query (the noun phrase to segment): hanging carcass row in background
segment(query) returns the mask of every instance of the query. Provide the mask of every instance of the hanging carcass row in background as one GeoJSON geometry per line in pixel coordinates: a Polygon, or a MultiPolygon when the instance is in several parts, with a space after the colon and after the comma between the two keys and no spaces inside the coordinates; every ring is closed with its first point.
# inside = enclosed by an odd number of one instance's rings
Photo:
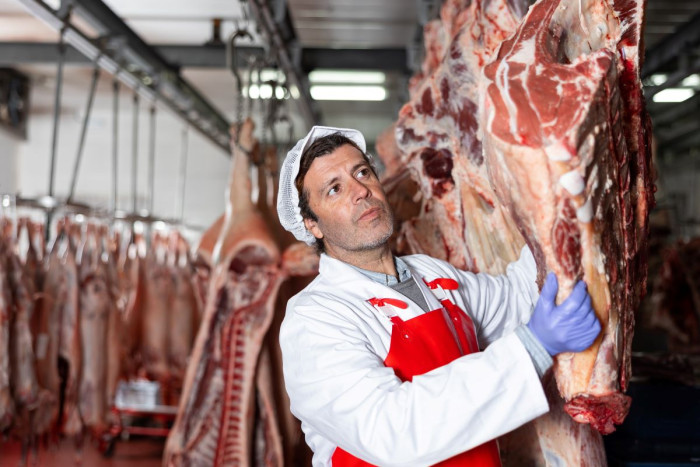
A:
{"type": "Polygon", "coordinates": [[[212,265],[205,311],[188,366],[177,418],[168,438],[164,455],[164,464],[169,466],[222,465],[299,465],[294,459],[301,441],[299,424],[292,417],[286,400],[280,400],[281,372],[278,367],[279,345],[274,324],[284,307],[277,307],[279,287],[291,276],[309,276],[317,273],[318,258],[310,247],[293,242],[281,255],[279,246],[291,242],[279,238],[279,221],[272,222],[268,196],[260,196],[251,200],[252,188],[266,178],[265,188],[269,188],[269,177],[262,177],[252,184],[249,174],[250,159],[264,159],[259,146],[252,138],[253,124],[249,119],[241,126],[239,143],[233,143],[233,157],[226,197],[226,212],[202,237],[199,257],[208,259],[212,265]]]}
{"type": "Polygon", "coordinates": [[[557,463],[564,465],[599,465],[605,462],[600,433],[609,433],[625,418],[630,401],[624,394],[630,375],[630,351],[635,309],[645,291],[648,211],[654,200],[649,146],[650,130],[639,81],[643,0],[583,0],[575,3],[559,0],[539,0],[521,20],[522,5],[515,0],[449,0],[442,6],[441,19],[426,27],[426,57],[422,72],[411,83],[411,101],[402,108],[394,132],[387,133],[378,148],[390,171],[385,182],[401,223],[396,247],[400,252],[427,253],[474,271],[500,273],[526,242],[537,259],[539,281],[550,269],[559,275],[560,296],[567,296],[576,280],[585,279],[604,330],[592,347],[583,353],[558,355],[554,368],[556,383],[547,385],[552,412],[501,441],[505,462],[557,463]]]}
{"type": "Polygon", "coordinates": [[[24,447],[37,447],[37,438],[46,435],[55,442],[67,436],[81,442],[86,433],[99,440],[117,423],[111,410],[115,402],[118,381],[151,376],[142,356],[150,350],[142,336],[153,324],[144,321],[144,290],[153,271],[168,277],[166,319],[158,326],[165,326],[164,340],[157,358],[165,362],[165,368],[157,380],[161,385],[163,403],[177,405],[185,369],[200,314],[195,296],[194,271],[189,260],[189,247],[180,233],[175,229],[168,235],[155,231],[149,249],[140,234],[134,234],[131,224],[109,230],[103,219],[67,216],[58,220],[48,248],[44,244],[44,225],[21,218],[15,223],[16,212],[8,217],[0,217],[0,422],[0,433],[22,441],[24,447]],[[131,237],[124,243],[122,233],[126,233],[131,237]]]}

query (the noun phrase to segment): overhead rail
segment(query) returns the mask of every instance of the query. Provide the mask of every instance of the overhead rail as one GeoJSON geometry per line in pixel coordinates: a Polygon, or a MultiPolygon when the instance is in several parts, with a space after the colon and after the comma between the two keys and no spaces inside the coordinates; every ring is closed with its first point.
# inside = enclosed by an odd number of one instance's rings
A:
{"type": "MultiPolygon", "coordinates": [[[[300,50],[301,70],[307,71],[319,68],[325,69],[394,71],[408,74],[407,55],[405,47],[366,49],[344,48],[335,49],[306,47],[300,50]]],[[[226,67],[226,44],[191,45],[173,44],[162,44],[151,46],[170,63],[182,68],[214,68],[221,69],[226,67]]],[[[44,42],[13,42],[0,42],[0,65],[56,63],[56,44],[44,42]]],[[[237,63],[246,64],[256,59],[263,59],[266,51],[261,47],[246,45],[237,45],[235,51],[237,63]]],[[[89,65],[91,61],[71,46],[67,46],[65,57],[65,64],[80,64],[89,65]]]]}
{"type": "Polygon", "coordinates": [[[139,93],[142,97],[150,102],[160,101],[217,146],[229,154],[229,122],[191,85],[179,74],[178,69],[169,63],[154,49],[148,45],[100,0],[72,0],[63,4],[68,4],[98,32],[102,39],[91,39],[67,20],[61,11],[53,9],[40,0],[19,0],[31,13],[57,31],[63,31],[63,41],[73,47],[89,60],[97,63],[102,69],[115,76],[128,87],[139,93]]]}
{"type": "MultiPolygon", "coordinates": [[[[275,15],[270,9],[268,2],[261,0],[245,0],[241,3],[248,4],[256,23],[265,37],[280,68],[284,72],[288,85],[296,86],[299,91],[300,97],[297,101],[298,107],[306,126],[310,127],[321,122],[321,116],[310,94],[309,85],[301,70],[298,49],[296,58],[288,44],[297,42],[294,37],[283,37],[293,35],[293,28],[289,26],[286,31],[282,31],[278,21],[288,16],[286,12],[277,11],[275,15]]],[[[277,2],[282,8],[286,8],[286,2],[277,2]]]]}

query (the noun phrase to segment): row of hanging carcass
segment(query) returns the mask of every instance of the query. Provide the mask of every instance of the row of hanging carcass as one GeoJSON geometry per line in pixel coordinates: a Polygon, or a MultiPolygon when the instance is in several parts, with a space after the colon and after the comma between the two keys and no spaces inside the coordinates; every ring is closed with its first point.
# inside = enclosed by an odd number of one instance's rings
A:
{"type": "Polygon", "coordinates": [[[16,223],[17,213],[0,219],[0,433],[21,441],[25,448],[39,449],[70,439],[100,442],[113,437],[115,427],[121,427],[119,400],[158,412],[159,408],[179,407],[166,452],[169,462],[188,464],[244,465],[255,459],[272,458],[277,465],[300,463],[293,459],[306,456],[298,423],[290,414],[281,374],[281,360],[277,336],[287,299],[303,287],[317,271],[318,257],[310,247],[298,243],[280,227],[273,209],[275,148],[264,151],[257,144],[251,156],[234,153],[225,214],[203,235],[195,254],[177,229],[145,235],[131,224],[111,228],[103,219],[66,216],[53,223],[50,241],[45,241],[45,225],[22,217],[16,223]],[[146,382],[159,393],[130,398],[119,392],[131,383],[131,390],[146,382]],[[229,452],[217,453],[225,445],[229,452]]]}
{"type": "Polygon", "coordinates": [[[201,317],[205,277],[198,275],[190,260],[189,247],[184,237],[174,230],[171,234],[155,233],[149,239],[128,229],[126,237],[118,230],[109,231],[107,225],[91,222],[77,222],[66,216],[58,221],[49,244],[44,241],[44,225],[22,218],[16,223],[7,218],[2,219],[3,230],[0,245],[0,430],[27,442],[43,434],[75,436],[88,432],[98,435],[104,433],[112,422],[110,411],[119,381],[140,377],[160,382],[164,404],[176,404],[195,333],[201,317]]]}

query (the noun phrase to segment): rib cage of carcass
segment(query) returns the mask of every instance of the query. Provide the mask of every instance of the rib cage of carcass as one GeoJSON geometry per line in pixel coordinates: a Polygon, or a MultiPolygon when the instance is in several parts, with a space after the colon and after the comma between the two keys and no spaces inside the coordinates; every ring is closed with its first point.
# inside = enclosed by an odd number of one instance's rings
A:
{"type": "MultiPolygon", "coordinates": [[[[291,276],[309,276],[317,274],[318,258],[308,246],[297,243],[280,252],[285,243],[279,240],[269,218],[269,197],[259,197],[257,206],[251,199],[251,181],[249,177],[249,158],[234,149],[226,203],[226,212],[204,235],[200,244],[200,257],[210,264],[212,270],[209,283],[204,315],[188,365],[177,417],[168,438],[164,454],[164,466],[293,465],[300,436],[300,430],[279,387],[281,380],[277,338],[273,331],[279,327],[276,305],[280,288],[291,276]]],[[[271,189],[269,180],[263,185],[271,189]]]]}
{"type": "Polygon", "coordinates": [[[378,151],[387,165],[386,187],[397,211],[400,226],[396,246],[401,253],[427,253],[473,271],[501,273],[526,242],[536,258],[540,285],[547,270],[556,271],[560,283],[559,300],[568,295],[578,278],[586,281],[603,330],[593,346],[583,353],[559,355],[553,368],[566,411],[577,421],[588,423],[602,433],[608,433],[625,418],[630,400],[624,394],[630,375],[630,350],[635,310],[645,291],[647,220],[653,197],[649,144],[650,128],[639,83],[644,0],[540,0],[520,19],[524,5],[516,0],[447,0],[438,19],[425,27],[426,56],[422,72],[411,81],[411,100],[401,109],[395,130],[378,143],[378,151]]]}

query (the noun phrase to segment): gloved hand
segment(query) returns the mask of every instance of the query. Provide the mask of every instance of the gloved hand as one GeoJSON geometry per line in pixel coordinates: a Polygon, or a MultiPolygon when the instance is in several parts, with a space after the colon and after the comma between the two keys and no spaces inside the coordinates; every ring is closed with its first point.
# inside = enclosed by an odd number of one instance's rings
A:
{"type": "Polygon", "coordinates": [[[569,296],[563,303],[557,306],[555,302],[558,289],[558,283],[556,274],[549,272],[530,320],[527,326],[548,352],[552,356],[562,352],[579,352],[588,348],[599,334],[601,327],[591,305],[591,298],[583,281],[578,282],[569,296]]]}

